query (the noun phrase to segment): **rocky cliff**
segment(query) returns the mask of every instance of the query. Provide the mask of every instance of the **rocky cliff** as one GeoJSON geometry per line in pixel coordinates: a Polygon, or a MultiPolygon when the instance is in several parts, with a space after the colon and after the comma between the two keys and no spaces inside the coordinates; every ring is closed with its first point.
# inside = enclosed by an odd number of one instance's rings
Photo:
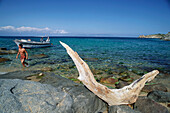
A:
{"type": "Polygon", "coordinates": [[[168,34],[159,34],[145,35],[140,35],[139,38],[159,38],[163,40],[170,40],[170,32],[166,33],[168,34]]]}

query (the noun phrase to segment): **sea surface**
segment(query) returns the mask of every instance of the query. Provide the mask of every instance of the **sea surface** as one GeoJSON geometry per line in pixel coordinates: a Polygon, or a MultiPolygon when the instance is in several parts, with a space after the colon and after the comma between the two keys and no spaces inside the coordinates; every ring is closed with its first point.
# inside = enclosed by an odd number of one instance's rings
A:
{"type": "MultiPolygon", "coordinates": [[[[85,60],[91,69],[101,70],[108,69],[113,69],[113,67],[117,65],[126,67],[130,71],[137,69],[141,69],[148,71],[155,69],[157,69],[165,73],[169,73],[170,69],[170,41],[165,41],[158,39],[146,39],[134,38],[114,37],[112,38],[102,37],[50,37],[51,42],[53,45],[52,47],[31,49],[26,49],[29,55],[27,61],[30,65],[30,67],[24,69],[29,70],[40,70],[44,68],[52,68],[53,72],[54,72],[60,75],[77,74],[77,71],[71,59],[68,55],[65,49],[60,45],[59,40],[67,44],[75,51],[79,54],[79,56],[85,60]],[[40,54],[44,54],[47,57],[35,57],[40,54]]],[[[20,62],[20,59],[16,59],[16,54],[12,54],[8,55],[0,55],[0,57],[8,58],[12,60],[4,63],[0,63],[0,73],[6,72],[10,72],[14,71],[23,70],[22,66],[20,62]]],[[[4,47],[8,49],[17,50],[18,48],[14,41],[12,40],[16,39],[29,39],[39,41],[41,37],[0,37],[0,48],[4,47]]]]}

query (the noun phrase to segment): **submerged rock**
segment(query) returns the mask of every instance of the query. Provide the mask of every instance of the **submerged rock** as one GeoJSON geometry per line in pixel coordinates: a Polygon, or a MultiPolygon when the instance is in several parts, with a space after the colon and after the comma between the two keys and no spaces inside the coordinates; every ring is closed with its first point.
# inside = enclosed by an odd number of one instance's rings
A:
{"type": "Polygon", "coordinates": [[[101,83],[114,84],[119,81],[118,80],[118,79],[111,78],[105,77],[107,78],[101,78],[100,83],[101,83]]]}
{"type": "Polygon", "coordinates": [[[116,88],[119,88],[117,89],[122,88],[125,86],[130,85],[128,83],[123,81],[119,80],[118,84],[116,84],[116,88]]]}
{"type": "Polygon", "coordinates": [[[12,61],[10,59],[6,58],[0,58],[0,63],[8,61],[12,61]]]}
{"type": "Polygon", "coordinates": [[[7,50],[7,48],[3,47],[1,48],[0,49],[1,50],[7,50]]]}
{"type": "Polygon", "coordinates": [[[151,99],[150,99],[146,97],[139,97],[135,103],[134,105],[134,109],[139,111],[143,113],[169,113],[167,108],[156,102],[151,99]]]}
{"type": "Polygon", "coordinates": [[[83,60],[88,61],[94,62],[100,60],[97,58],[83,58],[83,60]]]}
{"type": "Polygon", "coordinates": [[[0,55],[11,54],[16,54],[18,52],[15,50],[5,50],[1,49],[3,50],[0,49],[0,55]]]}
{"type": "Polygon", "coordinates": [[[50,56],[43,54],[38,54],[30,56],[32,58],[48,58],[50,56]]]}
{"type": "Polygon", "coordinates": [[[50,67],[44,67],[40,70],[43,71],[49,71],[49,72],[54,70],[50,67]]]}
{"type": "Polygon", "coordinates": [[[170,92],[154,91],[153,91],[149,93],[148,93],[147,97],[156,101],[157,102],[170,102],[170,92]]]}

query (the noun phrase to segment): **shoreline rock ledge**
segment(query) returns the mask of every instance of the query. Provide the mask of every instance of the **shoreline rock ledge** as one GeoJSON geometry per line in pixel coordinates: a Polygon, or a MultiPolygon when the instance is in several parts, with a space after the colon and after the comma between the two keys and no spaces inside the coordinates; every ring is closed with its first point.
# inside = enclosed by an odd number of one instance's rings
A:
{"type": "MultiPolygon", "coordinates": [[[[20,76],[16,77],[14,78],[20,78],[18,79],[8,79],[9,77],[7,73],[6,78],[0,79],[0,113],[35,113],[39,112],[46,113],[116,113],[120,112],[125,113],[141,113],[140,109],[132,109],[129,107],[125,105],[113,106],[108,106],[108,104],[99,98],[85,87],[81,84],[78,84],[68,79],[62,77],[53,73],[45,72],[45,76],[42,78],[40,82],[36,82],[27,80],[20,80],[24,78],[20,76]]],[[[145,104],[137,105],[135,102],[135,106],[146,108],[145,104]]],[[[163,113],[168,113],[167,109],[161,107],[166,112],[160,112],[163,113]]],[[[159,108],[152,107],[154,108],[152,109],[159,110],[159,108]]],[[[148,104],[152,105],[154,104],[150,103],[148,104]]],[[[159,112],[154,112],[157,113],[161,113],[159,112]]],[[[15,75],[14,72],[13,75],[15,75]]]]}
{"type": "MultiPolygon", "coordinates": [[[[81,113],[79,112],[86,113],[90,113],[101,112],[106,109],[107,104],[105,103],[96,96],[87,90],[85,91],[88,93],[83,93],[84,90],[75,92],[78,95],[74,95],[70,94],[72,89],[74,88],[68,88],[54,87],[48,84],[42,84],[38,82],[28,81],[29,80],[11,79],[0,79],[0,112],[3,113],[37,113],[41,112],[46,113],[81,113]]],[[[75,86],[74,90],[79,89],[75,86]]]]}

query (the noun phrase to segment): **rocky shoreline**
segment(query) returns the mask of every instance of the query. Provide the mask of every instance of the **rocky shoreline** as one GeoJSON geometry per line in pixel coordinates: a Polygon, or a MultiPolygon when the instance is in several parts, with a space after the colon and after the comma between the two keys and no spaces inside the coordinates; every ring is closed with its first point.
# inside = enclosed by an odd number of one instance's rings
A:
{"type": "Polygon", "coordinates": [[[170,41],[170,32],[166,33],[168,34],[159,34],[145,35],[140,35],[139,38],[158,38],[163,40],[170,41]]]}
{"type": "Polygon", "coordinates": [[[160,85],[157,86],[157,89],[155,88],[147,92],[145,97],[141,95],[138,99],[133,105],[133,109],[125,105],[113,106],[109,106],[102,100],[96,96],[90,91],[82,84],[73,82],[73,81],[55,74],[51,72],[37,71],[17,71],[15,72],[11,72],[4,74],[0,75],[0,112],[10,113],[11,112],[15,113],[44,112],[49,112],[53,113],[57,112],[68,113],[81,113],[79,112],[86,113],[115,113],[119,112],[128,113],[146,113],[154,111],[154,113],[168,113],[169,108],[164,106],[168,106],[170,95],[166,88],[158,88],[160,85]],[[37,79],[40,79],[39,82],[34,82],[35,79],[29,79],[30,76],[36,76],[37,79]],[[159,95],[163,100],[156,100],[155,93],[159,95]],[[163,105],[160,103],[164,103],[163,105]]]}
{"type": "MultiPolygon", "coordinates": [[[[143,89],[138,99],[132,106],[132,108],[125,105],[114,106],[110,106],[91,92],[77,79],[78,73],[76,67],[70,58],[62,58],[56,61],[44,61],[40,63],[46,64],[50,64],[50,66],[43,65],[43,67],[34,67],[35,64],[39,64],[39,62],[35,62],[31,67],[16,71],[8,72],[0,72],[0,112],[11,113],[11,112],[16,113],[45,112],[56,113],[56,112],[67,113],[115,113],[119,112],[124,113],[146,113],[150,112],[159,113],[166,113],[170,112],[170,89],[169,78],[170,74],[163,69],[157,69],[161,72],[151,83],[147,83],[143,89]],[[58,64],[53,66],[54,62],[57,62],[58,64]]],[[[144,69],[140,67],[136,67],[130,68],[124,65],[121,61],[119,64],[110,64],[102,66],[97,68],[92,66],[90,67],[94,76],[97,81],[111,89],[116,89],[121,88],[131,83],[153,69],[144,69]]],[[[9,50],[2,48],[0,52],[5,57],[0,57],[0,63],[9,62],[12,60],[5,58],[7,54],[16,54],[17,51],[9,50]]],[[[44,59],[50,57],[42,53],[42,54],[31,55],[29,58],[34,59],[44,59]]],[[[84,57],[83,60],[94,63],[100,60],[96,58],[88,58],[84,57]]]]}

